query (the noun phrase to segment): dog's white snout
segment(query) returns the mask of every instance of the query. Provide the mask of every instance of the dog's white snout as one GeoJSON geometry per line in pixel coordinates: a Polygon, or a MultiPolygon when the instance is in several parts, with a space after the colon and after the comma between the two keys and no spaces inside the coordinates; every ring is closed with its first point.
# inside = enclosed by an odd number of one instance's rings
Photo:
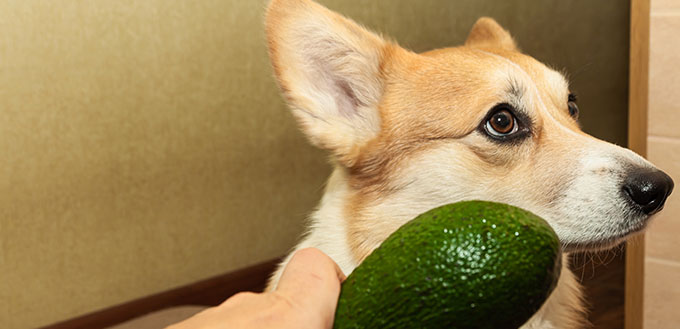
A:
{"type": "Polygon", "coordinates": [[[585,164],[592,170],[605,176],[614,176],[607,178],[620,180],[620,192],[630,207],[647,215],[653,215],[662,209],[667,198],[673,190],[674,182],[668,175],[631,150],[622,148],[612,144],[602,142],[601,147],[602,156],[596,156],[586,157],[585,164]]]}

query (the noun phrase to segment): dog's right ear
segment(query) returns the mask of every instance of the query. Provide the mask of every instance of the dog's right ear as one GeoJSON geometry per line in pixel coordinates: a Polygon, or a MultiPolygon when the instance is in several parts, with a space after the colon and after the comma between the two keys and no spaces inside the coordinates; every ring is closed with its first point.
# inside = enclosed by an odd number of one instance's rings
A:
{"type": "Polygon", "coordinates": [[[476,21],[471,30],[465,43],[466,46],[469,46],[483,48],[485,47],[498,48],[515,51],[519,50],[515,42],[509,32],[507,31],[493,19],[488,17],[481,17],[476,21]]]}
{"type": "Polygon", "coordinates": [[[270,56],[277,79],[298,121],[313,144],[331,151],[346,164],[351,163],[361,145],[376,135],[380,128],[380,117],[377,107],[383,91],[383,81],[381,69],[388,43],[378,36],[366,30],[357,24],[309,0],[274,0],[268,5],[265,24],[270,56]]]}

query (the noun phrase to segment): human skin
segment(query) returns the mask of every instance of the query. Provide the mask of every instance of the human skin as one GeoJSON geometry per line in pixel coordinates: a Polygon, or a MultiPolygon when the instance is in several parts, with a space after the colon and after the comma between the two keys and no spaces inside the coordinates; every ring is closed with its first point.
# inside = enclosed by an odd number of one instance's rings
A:
{"type": "Polygon", "coordinates": [[[188,319],[170,326],[166,329],[257,329],[261,328],[276,329],[327,329],[332,328],[341,283],[346,278],[335,262],[329,257],[317,249],[313,248],[306,248],[296,252],[287,265],[275,290],[262,293],[244,292],[233,296],[218,306],[207,309],[188,319]]]}

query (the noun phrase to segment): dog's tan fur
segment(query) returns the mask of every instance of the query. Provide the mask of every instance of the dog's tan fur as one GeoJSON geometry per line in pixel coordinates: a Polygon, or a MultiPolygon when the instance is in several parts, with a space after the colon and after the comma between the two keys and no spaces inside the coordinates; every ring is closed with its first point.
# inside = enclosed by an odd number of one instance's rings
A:
{"type": "MultiPolygon", "coordinates": [[[[613,212],[606,204],[587,200],[571,209],[565,198],[603,194],[620,170],[618,161],[630,166],[651,167],[649,163],[631,152],[596,139],[582,132],[567,108],[568,84],[562,75],[520,52],[510,34],[490,18],[481,18],[474,26],[464,46],[435,50],[421,54],[411,52],[366,30],[355,23],[309,0],[274,0],[268,5],[266,30],[271,59],[279,84],[304,132],[314,144],[331,152],[335,167],[319,209],[313,216],[310,231],[298,248],[314,246],[329,254],[348,274],[392,232],[419,213],[440,205],[465,199],[482,199],[508,203],[528,209],[549,220],[566,246],[612,245],[626,235],[645,227],[628,227],[624,232],[613,229],[617,224],[608,218],[613,212]],[[495,143],[481,133],[478,128],[490,109],[501,102],[519,103],[531,120],[531,136],[511,145],[495,143]],[[575,215],[581,207],[590,207],[595,219],[587,225],[575,215]],[[586,177],[602,188],[593,188],[578,178],[586,177]],[[595,230],[589,237],[580,231],[595,230]]],[[[565,256],[563,273],[557,288],[543,307],[523,328],[577,328],[582,321],[583,308],[578,284],[568,269],[565,256]]],[[[272,280],[273,285],[278,279],[278,273],[272,280]]]]}

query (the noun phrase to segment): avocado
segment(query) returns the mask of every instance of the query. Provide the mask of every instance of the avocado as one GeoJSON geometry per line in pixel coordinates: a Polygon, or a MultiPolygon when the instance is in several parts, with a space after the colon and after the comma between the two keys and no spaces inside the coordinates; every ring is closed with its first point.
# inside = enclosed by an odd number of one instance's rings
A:
{"type": "Polygon", "coordinates": [[[392,234],[353,271],[342,285],[334,325],[334,329],[361,328],[382,329],[471,328],[516,329],[525,323],[542,305],[556,286],[561,267],[561,248],[556,234],[543,219],[525,210],[505,204],[481,201],[466,201],[439,207],[426,212],[405,224],[392,234]]]}

